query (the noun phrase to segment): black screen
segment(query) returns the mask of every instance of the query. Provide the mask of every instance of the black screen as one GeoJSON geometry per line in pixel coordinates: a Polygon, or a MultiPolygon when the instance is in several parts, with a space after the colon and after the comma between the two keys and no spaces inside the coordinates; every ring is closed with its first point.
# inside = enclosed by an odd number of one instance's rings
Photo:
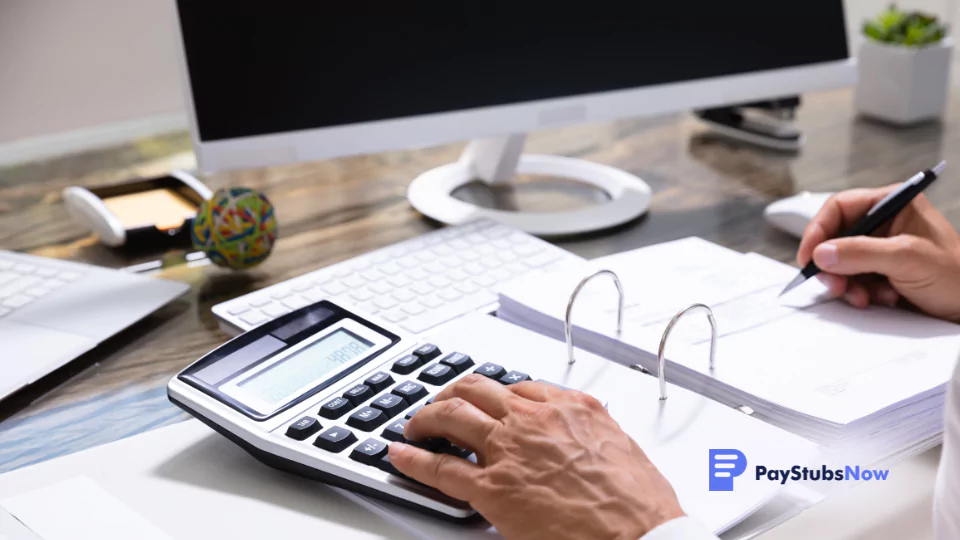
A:
{"type": "Polygon", "coordinates": [[[331,2],[290,2],[224,3],[205,0],[179,0],[179,12],[200,136],[205,141],[290,131],[576,95],[841,60],[848,56],[842,0],[811,0],[787,9],[774,0],[674,2],[565,3],[410,1],[351,3],[351,9],[330,7],[331,2]]]}

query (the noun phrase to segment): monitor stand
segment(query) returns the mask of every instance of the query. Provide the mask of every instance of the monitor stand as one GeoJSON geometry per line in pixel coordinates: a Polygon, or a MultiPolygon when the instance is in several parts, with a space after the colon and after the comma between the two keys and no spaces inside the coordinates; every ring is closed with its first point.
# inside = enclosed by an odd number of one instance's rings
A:
{"type": "Polygon", "coordinates": [[[619,225],[643,215],[651,203],[651,188],[636,176],[616,168],[580,159],[549,155],[523,154],[526,134],[513,134],[504,136],[473,140],[468,145],[457,162],[444,165],[425,172],[416,178],[408,188],[407,196],[412,206],[426,216],[447,224],[458,224],[480,218],[489,218],[523,231],[540,236],[557,236],[591,232],[619,225]],[[457,199],[452,196],[455,190],[474,180],[480,180],[490,185],[501,185],[511,182],[517,173],[567,178],[579,181],[604,191],[610,197],[610,201],[575,210],[555,212],[517,212],[480,207],[457,199]]]}

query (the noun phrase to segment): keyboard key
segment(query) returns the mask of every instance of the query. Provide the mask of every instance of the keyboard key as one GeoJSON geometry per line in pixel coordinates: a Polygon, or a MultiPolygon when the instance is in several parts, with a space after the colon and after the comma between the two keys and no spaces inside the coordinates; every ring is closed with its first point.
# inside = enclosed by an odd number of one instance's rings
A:
{"type": "Polygon", "coordinates": [[[12,272],[0,272],[0,285],[4,285],[11,282],[16,280],[20,275],[12,272]]]}
{"type": "Polygon", "coordinates": [[[307,281],[303,281],[291,287],[294,292],[304,292],[313,288],[313,284],[307,281]]]}
{"type": "Polygon", "coordinates": [[[398,395],[393,393],[380,396],[371,402],[371,406],[384,412],[387,418],[392,418],[408,407],[409,405],[403,398],[398,395]]]}
{"type": "Polygon", "coordinates": [[[387,415],[377,408],[369,407],[363,407],[349,416],[347,420],[347,425],[366,432],[370,432],[382,425],[388,420],[387,415]]]}
{"type": "Polygon", "coordinates": [[[419,295],[424,296],[430,294],[434,289],[432,286],[425,282],[421,282],[413,285],[410,290],[419,295]]]}
{"type": "Polygon", "coordinates": [[[0,307],[0,317],[2,317],[12,313],[12,310],[7,308],[0,307]]]}
{"type": "Polygon", "coordinates": [[[454,286],[456,290],[464,294],[471,294],[476,292],[480,290],[478,286],[473,283],[469,282],[462,282],[464,283],[459,283],[454,286]]]}
{"type": "Polygon", "coordinates": [[[381,315],[384,319],[390,322],[397,323],[407,319],[409,317],[404,313],[398,310],[394,310],[387,313],[381,315]]]}
{"type": "MultiPolygon", "coordinates": [[[[436,259],[436,256],[428,251],[420,251],[414,255],[417,259],[424,263],[430,262],[436,259]]],[[[423,240],[427,241],[430,239],[425,239],[423,240]]]]}
{"type": "Polygon", "coordinates": [[[518,371],[511,371],[499,379],[499,382],[506,385],[514,384],[525,381],[530,380],[529,375],[518,371]]]}
{"type": "Polygon", "coordinates": [[[296,310],[311,304],[312,303],[308,301],[301,296],[297,295],[295,296],[291,296],[281,301],[281,304],[292,311],[296,310]]]}
{"type": "Polygon", "coordinates": [[[38,268],[35,272],[36,275],[47,278],[54,277],[57,273],[55,269],[49,268],[38,268]]]}
{"type": "Polygon", "coordinates": [[[3,300],[2,305],[7,308],[16,309],[24,306],[28,304],[35,299],[26,295],[21,294],[17,294],[7,298],[3,300]]]}
{"type": "Polygon", "coordinates": [[[526,257],[543,251],[544,247],[543,245],[535,242],[531,242],[529,243],[525,243],[520,245],[514,246],[513,251],[522,257],[526,257]]]}
{"type": "Polygon", "coordinates": [[[24,291],[25,294],[37,298],[44,296],[52,291],[50,289],[42,287],[31,287],[24,291]]]}
{"type": "Polygon", "coordinates": [[[343,397],[337,397],[323,404],[318,414],[324,418],[333,419],[341,418],[345,413],[354,408],[354,404],[349,400],[343,397]]]}
{"type": "Polygon", "coordinates": [[[359,302],[365,302],[373,299],[375,295],[365,287],[361,287],[351,291],[349,294],[350,298],[359,302]]]}
{"type": "Polygon", "coordinates": [[[423,313],[427,310],[423,306],[417,303],[412,303],[412,302],[402,306],[401,310],[409,315],[415,316],[423,313]]]}
{"type": "Polygon", "coordinates": [[[289,297],[292,293],[290,290],[282,289],[271,293],[271,297],[274,299],[279,300],[289,297]]]}
{"type": "Polygon", "coordinates": [[[387,454],[387,444],[376,439],[370,438],[355,447],[351,453],[350,458],[361,463],[369,465],[375,465],[383,456],[387,454]]]}
{"type": "Polygon", "coordinates": [[[403,269],[397,262],[391,261],[378,267],[379,270],[388,276],[393,276],[403,271],[403,269]]]}
{"type": "Polygon", "coordinates": [[[420,406],[419,406],[413,409],[412,409],[405,414],[405,419],[409,419],[413,417],[417,412],[424,408],[427,404],[424,405],[420,406]]]}
{"type": "Polygon", "coordinates": [[[258,325],[271,319],[258,310],[241,315],[240,320],[249,325],[258,325]]]}
{"type": "Polygon", "coordinates": [[[385,278],[385,274],[374,268],[361,273],[360,276],[364,279],[369,282],[373,282],[381,280],[385,278]]]}
{"type": "Polygon", "coordinates": [[[408,404],[412,404],[422,399],[428,395],[428,392],[422,384],[412,381],[405,381],[393,389],[392,393],[405,399],[408,404]]]}
{"type": "Polygon", "coordinates": [[[0,270],[7,270],[13,267],[13,263],[9,261],[0,259],[0,270]]]}
{"type": "Polygon", "coordinates": [[[400,288],[406,287],[413,282],[407,277],[403,275],[396,275],[391,277],[386,280],[389,284],[395,287],[400,288]]]}
{"type": "Polygon", "coordinates": [[[427,272],[431,274],[441,274],[447,270],[447,266],[444,265],[437,261],[425,264],[422,268],[427,272]]]}
{"type": "Polygon", "coordinates": [[[440,363],[447,365],[453,368],[458,374],[462,373],[475,364],[471,357],[465,354],[457,352],[452,352],[443,357],[440,361],[440,363]]]}
{"type": "Polygon", "coordinates": [[[454,269],[459,268],[465,262],[461,258],[455,255],[450,255],[440,260],[440,263],[449,268],[454,269]]]}
{"type": "Polygon", "coordinates": [[[442,306],[444,302],[435,296],[426,296],[418,300],[423,305],[428,308],[436,308],[442,306]]]}
{"type": "Polygon", "coordinates": [[[370,284],[367,288],[376,295],[382,296],[390,293],[394,291],[394,287],[385,281],[381,281],[370,284]]]}
{"type": "Polygon", "coordinates": [[[374,305],[383,310],[388,310],[393,308],[400,304],[399,302],[393,298],[384,296],[373,300],[374,305]]]}
{"type": "Polygon", "coordinates": [[[396,261],[398,265],[408,269],[418,267],[420,263],[415,257],[407,255],[401,258],[396,261]]]}
{"type": "Polygon", "coordinates": [[[373,464],[373,466],[387,473],[402,477],[406,477],[396,469],[392,464],[389,459],[389,454],[385,454],[380,460],[373,464]]]}
{"type": "Polygon", "coordinates": [[[252,309],[247,305],[239,304],[228,309],[227,312],[231,315],[239,315],[244,313],[252,309]]]}
{"type": "Polygon", "coordinates": [[[351,401],[354,405],[358,405],[370,398],[374,395],[374,391],[369,386],[362,384],[358,384],[344,392],[343,397],[351,401]]]}
{"type": "Polygon", "coordinates": [[[305,440],[312,435],[318,432],[322,427],[319,421],[315,418],[308,416],[304,416],[289,426],[286,432],[286,436],[299,441],[305,440]]]}
{"type": "Polygon", "coordinates": [[[495,380],[498,380],[506,374],[506,370],[503,366],[493,363],[488,362],[477,368],[474,372],[488,377],[495,380]]]}
{"type": "Polygon", "coordinates": [[[34,272],[37,268],[36,266],[28,264],[20,263],[22,264],[16,264],[13,268],[13,270],[19,273],[24,274],[28,274],[34,272]]]}
{"type": "Polygon", "coordinates": [[[364,380],[363,384],[371,388],[375,392],[379,392],[394,383],[393,377],[388,373],[381,371],[368,377],[364,380]]]}
{"type": "Polygon", "coordinates": [[[391,369],[394,373],[405,375],[411,373],[421,366],[423,362],[419,357],[412,355],[405,355],[394,362],[394,363],[391,369]]]}
{"type": "Polygon", "coordinates": [[[413,292],[406,290],[399,290],[392,293],[392,297],[400,302],[410,302],[416,299],[417,297],[413,292]]]}
{"type": "Polygon", "coordinates": [[[475,262],[464,265],[463,270],[467,273],[474,276],[479,276],[484,274],[487,272],[487,268],[480,264],[475,262]]]}
{"type": "Polygon", "coordinates": [[[82,276],[78,273],[66,271],[64,272],[59,272],[57,276],[60,279],[66,281],[73,281],[80,278],[82,276]]]}
{"type": "Polygon", "coordinates": [[[426,279],[431,275],[420,268],[414,268],[409,270],[405,274],[406,276],[415,281],[421,281],[426,279]]]}
{"type": "Polygon", "coordinates": [[[463,281],[471,277],[460,269],[452,269],[445,273],[445,277],[454,282],[458,282],[463,281]]]}
{"type": "Polygon", "coordinates": [[[487,276],[477,276],[473,281],[479,286],[483,288],[488,288],[493,287],[497,282],[491,278],[487,276]]]}
{"type": "Polygon", "coordinates": [[[463,295],[455,290],[451,289],[446,289],[437,293],[437,296],[442,299],[448,301],[454,301],[462,297],[463,295]]]}
{"type": "Polygon", "coordinates": [[[436,385],[441,385],[445,384],[454,378],[458,374],[450,367],[443,364],[435,364],[425,369],[419,374],[418,379],[429,384],[436,385]]]}
{"type": "Polygon", "coordinates": [[[275,302],[261,308],[264,314],[270,317],[274,318],[279,317],[286,314],[290,312],[290,310],[284,306],[277,302],[275,302]]]}
{"type": "Polygon", "coordinates": [[[341,452],[359,439],[348,429],[341,427],[332,427],[319,435],[313,444],[319,448],[332,452],[337,453],[341,452]]]}
{"type": "Polygon", "coordinates": [[[446,278],[441,275],[437,275],[428,279],[427,283],[436,288],[441,289],[445,288],[451,285],[451,282],[446,278]]]}
{"type": "Polygon", "coordinates": [[[267,296],[261,296],[250,301],[250,306],[258,308],[271,304],[273,300],[267,296]]]}
{"type": "Polygon", "coordinates": [[[397,442],[403,442],[404,440],[403,431],[407,422],[407,419],[398,419],[389,423],[381,434],[382,437],[390,441],[397,442]]]}
{"type": "Polygon", "coordinates": [[[481,258],[480,254],[473,250],[465,250],[458,253],[459,256],[464,260],[469,262],[473,261],[477,261],[481,258]]]}
{"type": "Polygon", "coordinates": [[[332,282],[328,284],[320,287],[327,295],[332,296],[337,296],[346,292],[348,288],[342,284],[338,282],[332,282]]]}
{"type": "Polygon", "coordinates": [[[426,343],[416,348],[412,353],[423,361],[426,362],[438,357],[441,353],[441,350],[435,344],[426,343]]]}
{"type": "Polygon", "coordinates": [[[438,245],[431,249],[433,253],[439,256],[445,256],[450,255],[455,251],[448,245],[438,245]]]}
{"type": "Polygon", "coordinates": [[[58,279],[48,279],[40,283],[43,286],[52,289],[56,289],[66,285],[66,282],[58,279]]]}

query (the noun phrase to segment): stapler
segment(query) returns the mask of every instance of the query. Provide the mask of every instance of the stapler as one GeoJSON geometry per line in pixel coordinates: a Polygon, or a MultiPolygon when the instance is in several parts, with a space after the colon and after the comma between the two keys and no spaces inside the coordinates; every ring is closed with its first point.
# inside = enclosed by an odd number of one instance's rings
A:
{"type": "Polygon", "coordinates": [[[714,132],[720,136],[780,151],[795,152],[801,148],[804,140],[802,133],[794,124],[796,110],[800,105],[800,96],[792,96],[775,99],[714,108],[695,110],[694,114],[714,132]]]}

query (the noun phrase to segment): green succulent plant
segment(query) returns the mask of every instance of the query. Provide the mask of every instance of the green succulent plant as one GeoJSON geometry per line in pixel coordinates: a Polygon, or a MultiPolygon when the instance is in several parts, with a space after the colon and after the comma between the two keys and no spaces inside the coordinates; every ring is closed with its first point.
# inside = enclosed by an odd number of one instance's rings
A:
{"type": "Polygon", "coordinates": [[[864,21],[862,30],[865,36],[880,42],[913,47],[922,47],[938,43],[948,34],[948,26],[938,21],[936,16],[916,11],[901,11],[895,4],[891,4],[887,9],[879,14],[875,18],[864,21]]]}

